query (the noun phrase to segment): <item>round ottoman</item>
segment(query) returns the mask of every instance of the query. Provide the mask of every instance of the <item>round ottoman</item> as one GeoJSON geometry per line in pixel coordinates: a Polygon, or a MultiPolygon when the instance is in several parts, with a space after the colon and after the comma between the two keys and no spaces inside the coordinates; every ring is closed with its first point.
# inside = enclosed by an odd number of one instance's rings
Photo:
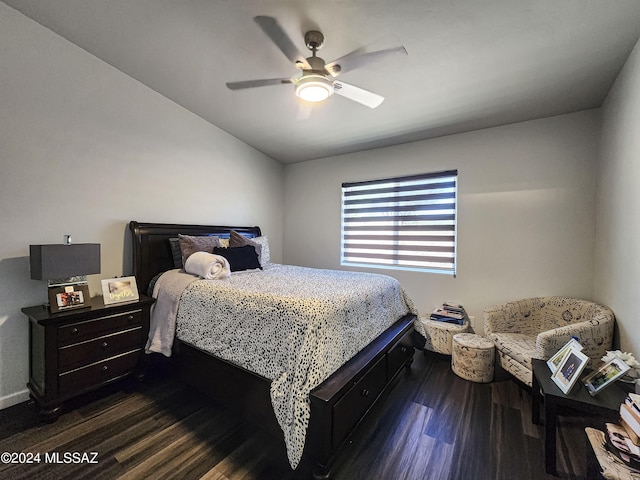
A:
{"type": "Polygon", "coordinates": [[[490,340],[484,337],[470,333],[460,333],[453,336],[452,343],[452,370],[460,377],[467,380],[482,383],[487,383],[492,381],[494,376],[495,348],[494,343],[490,340]]]}
{"type": "Polygon", "coordinates": [[[424,349],[441,354],[452,355],[452,342],[453,336],[459,333],[464,333],[469,331],[469,324],[467,321],[462,325],[432,320],[421,316],[420,320],[424,327],[426,340],[424,349]]]}

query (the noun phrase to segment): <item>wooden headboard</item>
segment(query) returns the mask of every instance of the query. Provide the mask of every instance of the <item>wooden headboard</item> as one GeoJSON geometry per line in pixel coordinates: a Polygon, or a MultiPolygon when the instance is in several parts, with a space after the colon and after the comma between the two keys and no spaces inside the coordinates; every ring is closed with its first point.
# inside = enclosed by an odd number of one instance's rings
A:
{"type": "Polygon", "coordinates": [[[135,276],[139,292],[146,293],[151,280],[158,274],[174,268],[173,258],[169,242],[169,238],[177,238],[178,234],[197,236],[218,236],[222,238],[228,238],[231,230],[235,230],[239,233],[250,238],[261,236],[260,227],[256,226],[251,227],[219,226],[172,224],[154,223],[143,223],[135,221],[130,221],[129,228],[132,234],[133,249],[133,272],[135,276]]]}

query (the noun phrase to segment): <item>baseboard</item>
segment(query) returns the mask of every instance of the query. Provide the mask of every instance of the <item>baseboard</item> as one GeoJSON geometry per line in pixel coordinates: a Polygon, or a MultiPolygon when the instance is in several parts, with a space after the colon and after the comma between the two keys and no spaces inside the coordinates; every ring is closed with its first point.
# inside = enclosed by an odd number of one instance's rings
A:
{"type": "Polygon", "coordinates": [[[8,396],[0,397],[0,410],[7,408],[29,400],[29,392],[27,388],[25,390],[17,392],[8,396]]]}

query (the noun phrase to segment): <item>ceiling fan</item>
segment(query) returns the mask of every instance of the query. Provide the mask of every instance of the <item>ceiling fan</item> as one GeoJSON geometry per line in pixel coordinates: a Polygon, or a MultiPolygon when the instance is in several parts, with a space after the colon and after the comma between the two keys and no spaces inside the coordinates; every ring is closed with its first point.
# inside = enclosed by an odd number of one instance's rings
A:
{"type": "Polygon", "coordinates": [[[318,31],[310,31],[305,34],[304,39],[307,47],[313,54],[309,57],[305,58],[279,24],[276,19],[266,16],[258,16],[254,19],[264,32],[278,47],[289,60],[301,71],[300,75],[289,78],[281,78],[265,79],[231,82],[225,83],[230,90],[236,90],[282,84],[292,84],[295,88],[295,94],[300,98],[309,102],[319,102],[327,99],[335,93],[349,99],[371,108],[376,108],[384,101],[384,97],[364,89],[333,79],[341,74],[363,66],[373,61],[377,61],[386,57],[397,54],[408,54],[403,46],[370,52],[364,52],[361,48],[327,64],[315,53],[324,45],[324,35],[318,31]]]}

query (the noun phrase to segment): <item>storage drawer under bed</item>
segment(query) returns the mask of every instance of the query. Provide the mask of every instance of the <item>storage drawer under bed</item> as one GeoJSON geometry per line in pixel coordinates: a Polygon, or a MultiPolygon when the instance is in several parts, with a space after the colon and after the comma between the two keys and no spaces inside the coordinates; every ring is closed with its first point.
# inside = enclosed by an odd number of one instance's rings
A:
{"type": "Polygon", "coordinates": [[[387,381],[386,377],[387,361],[387,357],[383,356],[368,370],[366,374],[357,381],[353,383],[353,386],[338,400],[333,407],[333,428],[332,442],[334,447],[337,447],[346,437],[366,412],[373,404],[386,385],[387,381]]]}

